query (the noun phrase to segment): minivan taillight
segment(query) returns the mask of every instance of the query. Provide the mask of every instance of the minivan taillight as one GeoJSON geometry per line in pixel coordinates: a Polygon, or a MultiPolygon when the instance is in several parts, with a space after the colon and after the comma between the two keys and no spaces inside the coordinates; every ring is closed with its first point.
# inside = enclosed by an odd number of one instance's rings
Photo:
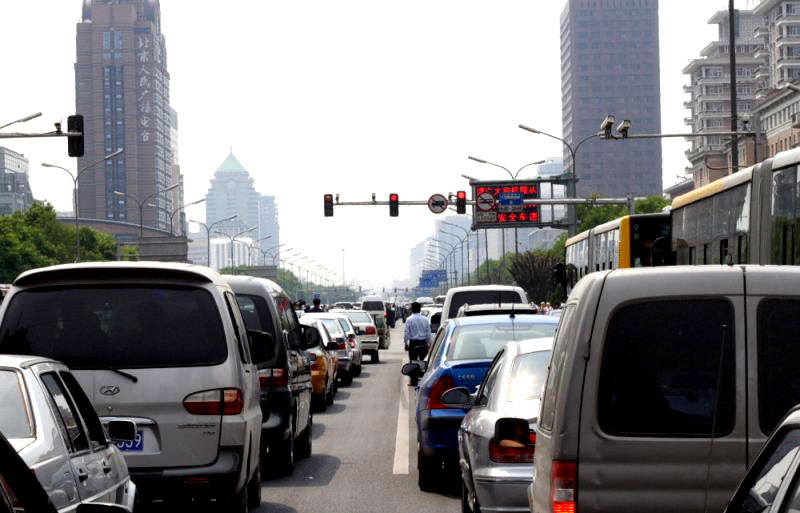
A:
{"type": "Polygon", "coordinates": [[[532,463],[534,458],[536,435],[532,430],[529,435],[529,443],[525,445],[518,444],[513,442],[509,444],[508,441],[497,442],[495,438],[491,439],[489,445],[489,454],[491,461],[499,463],[532,463]]]}
{"type": "Polygon", "coordinates": [[[432,384],[428,406],[429,409],[447,409],[451,407],[444,405],[441,401],[442,396],[446,391],[455,387],[453,379],[449,374],[445,374],[432,384]]]}
{"type": "Polygon", "coordinates": [[[369,325],[371,326],[367,326],[366,329],[365,334],[368,335],[376,335],[377,333],[377,328],[373,325],[369,325]]]}
{"type": "Polygon", "coordinates": [[[556,460],[552,462],[550,491],[552,508],[553,513],[576,513],[577,482],[577,462],[574,460],[556,460]]]}
{"type": "Polygon", "coordinates": [[[189,413],[197,415],[237,415],[241,413],[243,409],[243,392],[239,389],[231,388],[198,392],[190,395],[185,398],[183,403],[185,408],[189,413]]]}
{"type": "Polygon", "coordinates": [[[284,368],[268,368],[259,370],[259,380],[260,386],[264,388],[286,386],[288,385],[288,374],[284,368]]]}

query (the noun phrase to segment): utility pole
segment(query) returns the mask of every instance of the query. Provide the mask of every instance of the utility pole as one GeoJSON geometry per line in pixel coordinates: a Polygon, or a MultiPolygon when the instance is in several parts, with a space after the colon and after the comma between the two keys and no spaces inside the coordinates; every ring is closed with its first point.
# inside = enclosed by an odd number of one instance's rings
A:
{"type": "Polygon", "coordinates": [[[729,41],[730,75],[731,131],[734,133],[731,140],[731,163],[732,173],[738,172],[739,168],[738,139],[737,133],[738,129],[737,79],[736,40],[736,12],[734,6],[734,0],[729,0],[729,41]]]}

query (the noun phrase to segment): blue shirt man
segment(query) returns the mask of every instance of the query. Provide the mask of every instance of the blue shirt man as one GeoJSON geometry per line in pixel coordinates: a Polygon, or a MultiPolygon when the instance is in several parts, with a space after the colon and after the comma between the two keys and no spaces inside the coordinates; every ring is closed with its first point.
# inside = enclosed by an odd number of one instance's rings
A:
{"type": "Polygon", "coordinates": [[[404,334],[404,340],[405,346],[409,353],[410,362],[415,359],[423,359],[427,354],[431,340],[431,329],[429,319],[421,315],[421,304],[414,302],[411,307],[412,309],[412,315],[406,320],[404,334]]]}

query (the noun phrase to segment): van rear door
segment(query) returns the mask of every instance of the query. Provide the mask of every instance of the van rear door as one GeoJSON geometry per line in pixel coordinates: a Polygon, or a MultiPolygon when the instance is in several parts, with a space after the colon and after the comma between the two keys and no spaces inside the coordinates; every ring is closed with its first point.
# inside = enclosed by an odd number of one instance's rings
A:
{"type": "Polygon", "coordinates": [[[744,361],[743,279],[739,268],[703,273],[702,278],[684,268],[675,273],[653,274],[613,272],[606,278],[591,339],[581,407],[578,464],[578,509],[583,513],[610,511],[617,513],[639,513],[643,508],[652,513],[682,512],[702,513],[707,500],[707,511],[721,511],[746,470],[745,374],[744,361]]]}

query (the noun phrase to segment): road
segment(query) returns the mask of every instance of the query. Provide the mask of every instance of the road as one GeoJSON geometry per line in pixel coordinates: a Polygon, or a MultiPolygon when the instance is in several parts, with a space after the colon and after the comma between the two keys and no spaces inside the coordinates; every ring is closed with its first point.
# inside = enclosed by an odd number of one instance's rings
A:
{"type": "Polygon", "coordinates": [[[457,488],[451,486],[452,491],[437,494],[421,492],[417,485],[416,454],[416,429],[414,425],[414,392],[400,372],[405,354],[403,347],[403,324],[399,321],[391,336],[392,342],[389,350],[381,351],[381,364],[365,364],[362,376],[355,379],[352,386],[340,388],[334,405],[325,412],[314,414],[313,456],[308,459],[299,461],[293,474],[289,477],[263,481],[262,506],[256,511],[261,513],[372,513],[379,511],[390,513],[444,513],[461,511],[457,488]]]}

